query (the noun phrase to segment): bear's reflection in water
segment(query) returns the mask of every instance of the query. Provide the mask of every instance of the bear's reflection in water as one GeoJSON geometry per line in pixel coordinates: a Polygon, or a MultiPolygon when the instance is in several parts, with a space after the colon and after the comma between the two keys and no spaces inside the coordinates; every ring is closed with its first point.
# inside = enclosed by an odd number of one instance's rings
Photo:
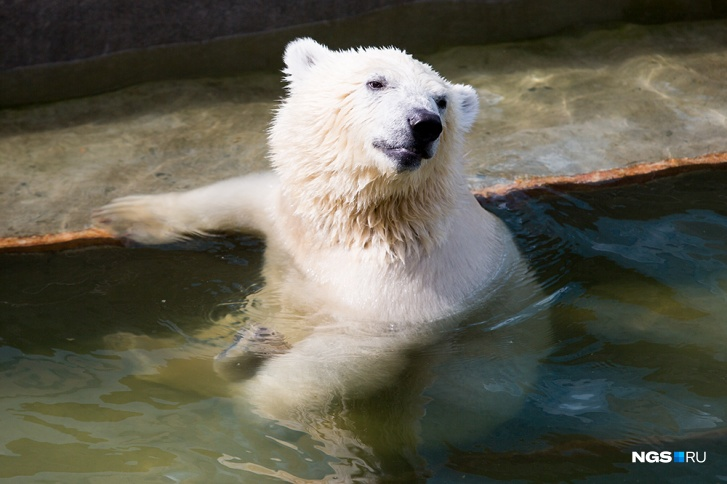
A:
{"type": "Polygon", "coordinates": [[[468,446],[517,413],[537,376],[538,362],[551,343],[547,300],[514,247],[496,278],[463,305],[465,309],[436,321],[413,323],[362,321],[326,303],[326,298],[317,296],[320,287],[292,265],[285,253],[268,246],[264,268],[265,286],[248,299],[244,316],[248,326],[238,334],[235,344],[217,356],[214,367],[232,384],[241,413],[271,419],[288,428],[305,432],[320,443],[324,452],[339,461],[335,468],[335,477],[345,482],[356,476],[365,477],[406,474],[411,478],[426,476],[426,464],[417,451],[421,445],[430,448],[446,444],[468,446]]]}

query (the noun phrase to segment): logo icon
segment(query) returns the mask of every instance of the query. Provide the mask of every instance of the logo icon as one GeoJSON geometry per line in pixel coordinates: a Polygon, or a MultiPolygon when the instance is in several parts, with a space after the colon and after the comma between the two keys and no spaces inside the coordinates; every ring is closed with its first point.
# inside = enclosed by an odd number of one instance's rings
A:
{"type": "Polygon", "coordinates": [[[663,451],[659,452],[655,451],[632,451],[631,460],[632,463],[705,463],[707,458],[706,452],[686,451],[677,451],[673,452],[669,451],[663,451]]]}

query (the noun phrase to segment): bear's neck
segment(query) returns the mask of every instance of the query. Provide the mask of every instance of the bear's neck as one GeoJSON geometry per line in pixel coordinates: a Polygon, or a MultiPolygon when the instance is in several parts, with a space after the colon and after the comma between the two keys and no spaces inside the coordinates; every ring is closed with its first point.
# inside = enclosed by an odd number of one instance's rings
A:
{"type": "Polygon", "coordinates": [[[322,246],[336,246],[350,250],[369,251],[374,254],[380,254],[388,260],[404,262],[410,258],[424,256],[446,239],[450,226],[450,218],[456,204],[456,198],[464,185],[462,177],[451,173],[451,166],[423,167],[417,172],[401,174],[393,177],[363,171],[352,178],[351,173],[340,175],[334,172],[319,178],[307,178],[305,190],[294,185],[284,188],[286,200],[293,205],[294,214],[309,239],[322,246]]]}

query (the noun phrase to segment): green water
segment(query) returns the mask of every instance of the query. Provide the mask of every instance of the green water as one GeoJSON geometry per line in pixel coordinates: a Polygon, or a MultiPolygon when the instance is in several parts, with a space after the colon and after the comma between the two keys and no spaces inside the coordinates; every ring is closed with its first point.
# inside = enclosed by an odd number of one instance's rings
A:
{"type": "Polygon", "coordinates": [[[3,255],[0,263],[0,477],[21,482],[274,482],[347,476],[366,482],[384,477],[405,482],[575,481],[583,479],[599,482],[615,479],[669,482],[717,482],[727,480],[725,441],[727,434],[727,222],[726,172],[710,171],[670,177],[637,186],[576,193],[545,192],[487,201],[486,206],[509,224],[545,292],[526,311],[480,320],[476,314],[442,337],[443,347],[419,350],[394,386],[371,399],[338,402],[322,420],[301,428],[265,419],[247,410],[231,383],[214,374],[213,357],[228,345],[252,309],[245,297],[259,291],[264,245],[249,237],[221,238],[159,248],[104,248],[44,254],[3,255]],[[521,341],[532,335],[534,317],[548,316],[551,342],[537,352],[537,372],[521,372],[521,341]],[[705,463],[632,464],[632,451],[696,451],[705,463]],[[458,334],[490,333],[492,362],[461,350],[458,334]],[[415,446],[401,443],[390,432],[408,418],[419,440],[415,446]],[[425,384],[415,383],[416,368],[429,367],[425,384]],[[499,402],[509,402],[509,413],[493,416],[499,402]],[[460,405],[474,395],[482,399],[479,407],[460,405]]]}

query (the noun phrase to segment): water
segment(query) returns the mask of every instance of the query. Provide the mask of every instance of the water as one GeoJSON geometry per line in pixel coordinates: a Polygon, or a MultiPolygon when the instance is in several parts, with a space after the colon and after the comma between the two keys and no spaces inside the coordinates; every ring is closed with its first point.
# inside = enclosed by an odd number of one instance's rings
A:
{"type": "Polygon", "coordinates": [[[247,408],[235,385],[214,374],[212,357],[231,343],[233,333],[245,324],[245,315],[256,315],[254,294],[260,291],[263,243],[248,237],[222,238],[157,248],[110,248],[42,254],[4,255],[0,260],[0,477],[16,481],[107,482],[275,482],[349,475],[365,480],[380,476],[406,481],[453,482],[610,480],[614,478],[666,482],[727,481],[725,438],[727,434],[727,329],[723,316],[727,301],[727,173],[717,170],[674,176],[635,186],[566,193],[544,191],[492,200],[486,206],[509,224],[544,291],[520,313],[484,317],[485,309],[470,315],[461,327],[448,330],[436,344],[411,353],[394,385],[370,397],[336,401],[314,421],[301,426],[264,419],[247,408]],[[697,451],[705,463],[632,464],[632,451],[697,451]],[[466,342],[480,334],[489,338],[484,356],[466,342]],[[550,330],[538,333],[542,317],[546,315],[550,330]]]}

